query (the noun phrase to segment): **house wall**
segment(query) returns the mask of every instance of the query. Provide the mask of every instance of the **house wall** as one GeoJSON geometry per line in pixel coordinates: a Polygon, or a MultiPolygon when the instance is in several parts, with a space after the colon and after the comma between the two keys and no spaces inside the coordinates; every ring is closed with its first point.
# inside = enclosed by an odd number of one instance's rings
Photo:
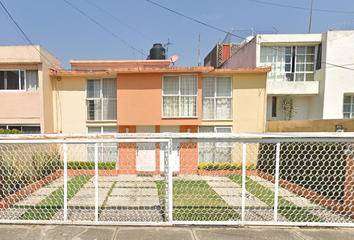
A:
{"type": "MultiPolygon", "coordinates": [[[[343,94],[354,94],[354,86],[353,82],[354,76],[354,71],[323,63],[321,67],[325,67],[325,77],[326,83],[324,91],[323,108],[323,119],[330,119],[343,118],[343,94]]],[[[347,64],[353,64],[353,59],[349,57],[354,50],[353,41],[354,43],[354,31],[330,31],[325,33],[326,38],[327,50],[326,58],[323,59],[323,62],[351,68],[353,67],[347,64]]]]}
{"type": "Polygon", "coordinates": [[[52,78],[53,85],[54,121],[54,131],[58,133],[63,133],[67,134],[74,133],[86,133],[86,112],[85,89],[86,81],[85,77],[62,77],[60,80],[55,77],[52,78]]]}
{"type": "Polygon", "coordinates": [[[252,68],[256,67],[256,48],[257,46],[256,42],[256,38],[253,38],[252,40],[240,48],[234,55],[220,66],[220,68],[252,68]]]}
{"type": "Polygon", "coordinates": [[[270,120],[286,120],[285,118],[285,114],[284,110],[281,109],[281,102],[285,99],[289,98],[293,99],[297,108],[296,112],[292,120],[301,120],[308,119],[311,111],[309,106],[311,101],[313,97],[311,96],[298,96],[294,95],[286,96],[282,96],[268,95],[267,98],[267,119],[270,120]],[[273,96],[277,97],[277,104],[276,108],[277,115],[276,117],[272,117],[272,97],[275,97],[273,96]]]}
{"type": "Polygon", "coordinates": [[[201,121],[201,111],[202,77],[201,73],[186,73],[170,74],[169,75],[192,74],[198,75],[198,117],[192,118],[162,118],[162,81],[163,75],[167,75],[169,74],[158,73],[146,73],[142,74],[136,73],[138,74],[117,74],[117,100],[118,98],[117,107],[117,121],[118,125],[187,125],[200,125],[201,121]]]}

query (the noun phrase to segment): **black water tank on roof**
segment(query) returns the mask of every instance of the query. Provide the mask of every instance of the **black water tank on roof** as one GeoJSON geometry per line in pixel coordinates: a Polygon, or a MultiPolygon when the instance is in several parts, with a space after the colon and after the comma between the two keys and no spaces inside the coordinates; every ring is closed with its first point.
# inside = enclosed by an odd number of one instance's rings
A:
{"type": "Polygon", "coordinates": [[[161,45],[163,44],[157,43],[156,42],[150,50],[150,59],[153,60],[165,59],[165,48],[161,45]]]}

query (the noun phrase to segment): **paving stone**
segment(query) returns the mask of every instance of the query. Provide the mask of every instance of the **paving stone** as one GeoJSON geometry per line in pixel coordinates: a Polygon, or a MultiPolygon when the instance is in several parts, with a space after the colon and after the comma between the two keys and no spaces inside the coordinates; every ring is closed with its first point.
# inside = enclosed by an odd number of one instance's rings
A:
{"type": "MultiPolygon", "coordinates": [[[[77,193],[76,193],[74,197],[69,201],[68,202],[68,206],[95,206],[95,189],[93,188],[83,188],[77,193]]],[[[98,191],[98,203],[100,207],[103,203],[109,191],[109,189],[107,188],[99,188],[98,191]]]]}
{"type": "Polygon", "coordinates": [[[129,197],[121,196],[117,197],[113,196],[115,197],[109,197],[107,203],[106,202],[106,207],[117,206],[123,206],[138,207],[142,207],[146,206],[150,207],[153,206],[157,206],[160,204],[159,201],[158,197],[139,197],[135,196],[129,197]]]}
{"type": "Polygon", "coordinates": [[[9,208],[2,210],[0,210],[0,219],[13,220],[17,220],[25,213],[29,210],[29,208],[17,207],[9,207],[9,208]]]}
{"type": "Polygon", "coordinates": [[[135,182],[116,182],[115,187],[152,187],[156,188],[156,183],[154,182],[137,182],[133,181],[135,182]]]}
{"type": "Polygon", "coordinates": [[[156,209],[111,209],[107,208],[102,211],[102,212],[99,219],[101,221],[110,221],[129,222],[162,222],[163,220],[160,210],[156,209]]]}
{"type": "Polygon", "coordinates": [[[77,236],[85,232],[87,228],[88,227],[82,226],[67,226],[64,225],[60,226],[56,226],[51,228],[46,231],[45,230],[45,235],[43,239],[48,240],[62,240],[77,239],[77,236]]]}
{"type": "Polygon", "coordinates": [[[242,194],[242,188],[215,188],[214,186],[213,190],[218,194],[221,196],[237,196],[235,195],[240,196],[238,195],[242,194]]]}
{"type": "MultiPolygon", "coordinates": [[[[76,221],[94,221],[95,219],[95,210],[92,208],[84,208],[80,209],[70,208],[69,206],[67,213],[67,220],[76,221]]],[[[56,221],[64,221],[64,211],[65,210],[61,209],[53,216],[51,220],[56,221]]]]}
{"type": "Polygon", "coordinates": [[[31,195],[26,198],[20,201],[13,205],[16,206],[34,206],[36,205],[46,198],[48,196],[44,195],[40,196],[31,195]]]}
{"type": "Polygon", "coordinates": [[[59,188],[52,188],[46,187],[48,188],[41,188],[38,190],[32,193],[32,195],[44,195],[48,196],[49,195],[53,192],[57,190],[59,188]]]}
{"type": "Polygon", "coordinates": [[[329,210],[323,209],[307,209],[308,212],[319,217],[326,222],[341,223],[354,223],[354,219],[350,218],[351,217],[344,216],[338,213],[335,213],[329,210]]]}
{"type": "Polygon", "coordinates": [[[111,191],[111,195],[113,195],[138,196],[146,195],[151,196],[156,196],[157,198],[158,194],[157,189],[151,188],[114,188],[112,192],[111,191]]]}
{"type": "MultiPolygon", "coordinates": [[[[267,205],[259,199],[249,195],[247,196],[246,194],[245,206],[248,207],[266,207],[267,205]]],[[[242,205],[242,197],[226,196],[221,196],[222,199],[225,200],[228,205],[233,206],[237,206],[241,207],[242,205]]]]}
{"type": "Polygon", "coordinates": [[[241,186],[236,183],[229,181],[231,182],[210,181],[207,182],[209,186],[219,188],[241,188],[241,186]]]}
{"type": "Polygon", "coordinates": [[[285,197],[283,196],[282,198],[293,203],[298,206],[301,207],[322,208],[322,206],[317,204],[313,203],[307,199],[302,197],[285,197]]]}
{"type": "Polygon", "coordinates": [[[157,240],[167,240],[165,239],[174,240],[190,240],[194,239],[190,229],[176,228],[147,228],[140,227],[142,228],[129,228],[119,229],[118,232],[116,239],[134,239],[157,240]]]}
{"type": "MultiPolygon", "coordinates": [[[[98,183],[98,187],[101,188],[111,188],[114,182],[103,181],[99,181],[98,183]]],[[[84,186],[84,188],[95,188],[95,184],[94,181],[88,181],[84,186]]]]}
{"type": "Polygon", "coordinates": [[[338,229],[334,230],[320,229],[294,229],[294,231],[304,237],[303,238],[303,239],[312,240],[318,239],[325,240],[334,240],[345,239],[349,240],[350,239],[354,239],[354,231],[342,230],[338,229]]]}
{"type": "Polygon", "coordinates": [[[108,239],[113,239],[116,229],[111,227],[106,227],[98,226],[96,227],[89,227],[83,232],[75,237],[75,240],[89,240],[108,239]]]}

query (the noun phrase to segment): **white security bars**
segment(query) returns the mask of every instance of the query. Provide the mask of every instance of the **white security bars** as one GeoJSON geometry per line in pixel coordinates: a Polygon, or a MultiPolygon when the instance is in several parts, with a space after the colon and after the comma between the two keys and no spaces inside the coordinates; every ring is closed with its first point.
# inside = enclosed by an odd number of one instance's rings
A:
{"type": "Polygon", "coordinates": [[[44,135],[0,136],[0,223],[51,223],[92,224],[171,225],[175,224],[250,225],[340,226],[354,227],[354,191],[353,185],[354,163],[353,144],[354,136],[350,134],[239,134],[223,133],[185,134],[151,134],[73,135],[44,135]],[[226,147],[231,150],[222,152],[229,155],[225,161],[219,162],[205,156],[218,156],[210,151],[220,152],[219,148],[226,147]],[[118,155],[111,155],[112,148],[107,146],[118,146],[118,155]],[[179,159],[179,168],[174,168],[176,159],[179,159]],[[107,161],[102,161],[106,153],[109,157],[107,161]],[[215,147],[206,150],[208,144],[215,147]],[[204,150],[208,151],[207,155],[200,153],[204,150]],[[202,162],[199,156],[204,156],[202,162]]]}

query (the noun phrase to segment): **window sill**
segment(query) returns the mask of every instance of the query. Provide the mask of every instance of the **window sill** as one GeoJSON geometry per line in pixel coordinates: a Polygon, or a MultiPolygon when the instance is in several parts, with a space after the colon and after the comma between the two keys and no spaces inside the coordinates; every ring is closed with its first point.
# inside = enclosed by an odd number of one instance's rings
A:
{"type": "Polygon", "coordinates": [[[202,121],[233,121],[233,119],[202,119],[202,121]]]}
{"type": "Polygon", "coordinates": [[[198,119],[198,116],[188,117],[179,116],[177,117],[162,117],[162,119],[198,119]]]}

